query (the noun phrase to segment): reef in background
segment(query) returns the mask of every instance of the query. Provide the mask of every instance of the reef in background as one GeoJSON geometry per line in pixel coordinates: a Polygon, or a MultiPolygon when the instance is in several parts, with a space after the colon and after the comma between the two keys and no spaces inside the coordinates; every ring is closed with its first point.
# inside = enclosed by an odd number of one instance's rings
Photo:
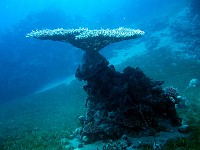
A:
{"type": "Polygon", "coordinates": [[[109,62],[98,52],[104,47],[112,43],[136,38],[144,35],[144,31],[124,28],[99,30],[90,30],[83,28],[78,29],[71,29],[67,30],[63,29],[33,31],[26,36],[46,40],[50,40],[66,42],[71,44],[86,51],[85,52],[82,62],[77,69],[75,76],[80,80],[86,81],[86,83],[83,87],[87,94],[86,105],[87,113],[79,118],[81,125],[74,134],[80,141],[86,144],[102,140],[119,139],[124,135],[128,135],[140,137],[154,135],[160,131],[167,131],[176,126],[176,127],[181,125],[181,120],[178,116],[176,111],[175,104],[178,99],[176,93],[174,95],[172,90],[167,92],[163,90],[161,86],[164,82],[160,81],[155,81],[147,77],[140,68],[136,68],[126,67],[122,73],[116,71],[114,66],[109,64],[109,62]]]}

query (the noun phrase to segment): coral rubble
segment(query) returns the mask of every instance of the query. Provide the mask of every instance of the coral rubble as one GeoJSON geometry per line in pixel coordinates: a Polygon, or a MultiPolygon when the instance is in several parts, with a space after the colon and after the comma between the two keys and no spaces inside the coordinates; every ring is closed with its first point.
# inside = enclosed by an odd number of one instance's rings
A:
{"type": "Polygon", "coordinates": [[[86,81],[86,83],[83,87],[87,94],[86,105],[87,111],[86,115],[79,118],[81,124],[81,128],[79,128],[75,134],[79,137],[82,142],[87,143],[95,142],[99,140],[114,139],[122,137],[124,134],[128,134],[140,136],[149,135],[153,135],[158,131],[168,130],[172,126],[181,126],[181,120],[176,113],[175,104],[161,87],[163,83],[162,81],[155,81],[146,76],[140,68],[126,67],[122,73],[116,71],[114,66],[109,64],[109,62],[98,52],[104,47],[112,43],[136,38],[141,36],[145,33],[143,31],[124,28],[100,30],[90,30],[83,28],[71,29],[67,30],[63,29],[33,31],[26,36],[46,40],[50,40],[67,42],[86,51],[81,64],[77,69],[75,76],[80,80],[86,81]]]}

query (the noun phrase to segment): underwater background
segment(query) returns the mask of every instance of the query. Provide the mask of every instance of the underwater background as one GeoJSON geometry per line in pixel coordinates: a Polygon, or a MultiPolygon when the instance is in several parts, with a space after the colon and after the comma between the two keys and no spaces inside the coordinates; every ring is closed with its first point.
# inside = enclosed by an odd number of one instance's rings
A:
{"type": "MultiPolygon", "coordinates": [[[[69,135],[72,130],[79,126],[78,117],[85,113],[85,102],[86,94],[82,88],[84,82],[78,81],[74,75],[76,70],[82,59],[83,51],[70,45],[65,43],[39,40],[26,38],[25,35],[33,30],[39,29],[74,28],[85,27],[90,29],[113,28],[123,27],[139,29],[145,31],[145,36],[135,40],[131,40],[109,45],[101,51],[111,64],[115,65],[117,71],[122,71],[126,66],[139,67],[152,79],[165,81],[163,87],[172,86],[178,89],[180,95],[186,99],[188,107],[184,110],[180,110],[180,115],[189,121],[188,113],[193,124],[199,124],[200,110],[200,86],[198,82],[200,78],[200,3],[198,0],[119,0],[48,0],[34,0],[20,1],[8,0],[6,1],[1,1],[0,10],[0,116],[0,149],[5,150],[14,149],[12,150],[63,149],[65,143],[60,140],[69,135]],[[193,85],[191,81],[196,81],[193,85]]],[[[198,134],[200,131],[196,125],[195,131],[197,136],[189,145],[186,141],[180,145],[187,150],[190,145],[194,150],[199,143],[198,134]]]]}

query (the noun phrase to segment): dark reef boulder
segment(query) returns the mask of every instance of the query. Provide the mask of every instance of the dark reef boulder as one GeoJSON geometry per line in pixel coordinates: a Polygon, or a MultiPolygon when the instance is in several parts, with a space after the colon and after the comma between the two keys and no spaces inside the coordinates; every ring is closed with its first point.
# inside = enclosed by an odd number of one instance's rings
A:
{"type": "Polygon", "coordinates": [[[162,82],[155,81],[147,77],[140,68],[126,67],[122,73],[116,71],[113,65],[109,65],[105,58],[99,53],[95,51],[95,58],[101,58],[96,61],[91,61],[90,56],[94,53],[86,52],[84,57],[83,62],[78,68],[75,75],[80,80],[87,81],[86,85],[82,86],[88,95],[86,101],[87,113],[86,113],[84,122],[82,122],[82,129],[81,135],[89,137],[89,141],[95,141],[100,139],[115,138],[121,137],[123,134],[128,133],[134,134],[143,132],[147,133],[147,130],[152,130],[157,131],[166,130],[173,126],[181,126],[181,120],[176,113],[175,104],[164,91],[161,86],[162,82]]]}

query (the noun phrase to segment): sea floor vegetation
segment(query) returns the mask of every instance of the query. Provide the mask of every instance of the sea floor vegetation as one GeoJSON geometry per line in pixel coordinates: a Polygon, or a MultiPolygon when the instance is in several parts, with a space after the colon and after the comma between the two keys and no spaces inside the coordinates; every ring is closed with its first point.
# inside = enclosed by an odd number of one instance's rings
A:
{"type": "MultiPolygon", "coordinates": [[[[66,145],[68,144],[68,140],[62,140],[68,138],[72,131],[79,126],[78,117],[86,112],[84,107],[86,95],[82,90],[83,82],[74,80],[70,85],[61,85],[58,87],[42,93],[37,94],[33,94],[25,98],[2,105],[0,111],[0,121],[1,119],[0,128],[0,149],[5,150],[19,150],[23,149],[36,150],[48,149],[51,150],[66,149],[66,145]]],[[[182,150],[191,149],[199,149],[200,141],[199,132],[200,134],[200,125],[199,127],[200,119],[200,87],[188,88],[189,81],[194,78],[200,78],[199,62],[194,60],[188,60],[180,58],[176,58],[169,54],[168,52],[160,54],[163,61],[161,62],[158,57],[159,50],[145,54],[144,56],[136,56],[117,66],[116,69],[120,71],[121,69],[128,65],[133,67],[140,66],[143,71],[149,76],[157,80],[164,80],[165,82],[164,87],[169,86],[175,86],[179,91],[180,95],[188,99],[186,108],[177,109],[181,118],[183,118],[184,123],[189,125],[190,129],[189,135],[181,138],[170,140],[164,145],[163,149],[178,149],[182,150]],[[159,65],[154,65],[159,63],[159,65]]],[[[145,144],[139,149],[153,149],[152,145],[145,144]]]]}

